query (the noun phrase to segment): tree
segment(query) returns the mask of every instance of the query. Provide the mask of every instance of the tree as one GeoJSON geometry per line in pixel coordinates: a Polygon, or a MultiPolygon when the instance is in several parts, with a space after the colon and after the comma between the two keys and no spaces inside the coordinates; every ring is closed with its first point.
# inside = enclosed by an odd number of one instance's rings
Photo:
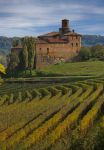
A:
{"type": "Polygon", "coordinates": [[[30,71],[31,74],[31,70],[32,70],[34,66],[35,52],[35,43],[34,38],[30,37],[28,40],[29,47],[28,48],[28,55],[29,53],[28,58],[28,63],[30,71]]]}
{"type": "Polygon", "coordinates": [[[13,76],[14,71],[16,71],[16,69],[18,66],[20,61],[19,58],[18,54],[17,54],[14,52],[13,52],[8,56],[9,58],[9,63],[7,69],[10,74],[11,72],[13,76]]]}
{"type": "Polygon", "coordinates": [[[79,53],[79,56],[81,60],[87,60],[91,57],[91,53],[90,48],[86,47],[82,47],[79,53]]]}
{"type": "Polygon", "coordinates": [[[23,62],[23,67],[24,65],[26,69],[27,67],[30,71],[30,75],[31,73],[31,72],[34,66],[35,54],[35,46],[36,42],[35,38],[31,37],[26,37],[22,39],[23,52],[22,56],[24,61],[23,62]]]}
{"type": "Polygon", "coordinates": [[[97,46],[93,46],[91,49],[91,52],[93,57],[96,58],[104,60],[104,46],[102,45],[95,45],[97,46]]]}
{"type": "Polygon", "coordinates": [[[14,41],[13,39],[12,46],[14,47],[18,47],[16,46],[20,45],[19,41],[15,39],[14,41]]]}
{"type": "Polygon", "coordinates": [[[27,67],[28,69],[28,52],[26,44],[23,48],[22,54],[23,60],[23,66],[25,70],[25,74],[26,72],[27,67]]]}
{"type": "Polygon", "coordinates": [[[6,71],[5,67],[1,64],[0,65],[0,72],[4,74],[6,73],[6,71]]]}

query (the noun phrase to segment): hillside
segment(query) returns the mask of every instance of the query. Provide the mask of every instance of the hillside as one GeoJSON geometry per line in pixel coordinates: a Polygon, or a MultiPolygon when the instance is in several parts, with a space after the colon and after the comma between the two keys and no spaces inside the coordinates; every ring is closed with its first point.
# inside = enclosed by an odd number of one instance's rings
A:
{"type": "Polygon", "coordinates": [[[104,68],[104,62],[102,61],[87,61],[83,62],[75,62],[65,63],[54,65],[48,66],[44,68],[41,70],[32,70],[32,74],[31,75],[29,70],[28,69],[25,74],[25,71],[21,71],[15,72],[14,76],[17,77],[21,78],[23,77],[27,78],[32,77],[46,77],[50,78],[51,77],[56,78],[60,76],[61,78],[70,76],[70,79],[74,78],[78,78],[77,77],[81,79],[82,78],[87,78],[91,77],[89,78],[96,77],[103,77],[104,75],[104,69],[100,69],[103,68],[104,68]]]}
{"type": "MultiPolygon", "coordinates": [[[[82,45],[89,46],[95,45],[98,44],[104,44],[104,36],[90,35],[83,35],[82,38],[82,45]]],[[[12,44],[12,43],[14,39],[19,39],[17,40],[21,39],[19,37],[15,37],[11,38],[0,36],[0,55],[2,53],[6,53],[6,54],[10,51],[12,44]]]]}
{"type": "Polygon", "coordinates": [[[10,51],[12,44],[13,40],[18,39],[19,40],[21,38],[15,37],[11,38],[0,36],[0,56],[2,54],[6,54],[10,51]]]}
{"type": "Polygon", "coordinates": [[[104,74],[104,70],[100,69],[103,68],[104,68],[104,62],[102,61],[88,61],[84,62],[79,62],[67,63],[59,64],[51,66],[45,67],[40,73],[40,75],[47,76],[57,75],[61,75],[68,76],[66,75],[73,76],[103,76],[104,74]]]}
{"type": "Polygon", "coordinates": [[[104,45],[104,36],[96,35],[85,35],[83,36],[82,37],[82,45],[87,46],[91,46],[99,44],[104,45]]]}

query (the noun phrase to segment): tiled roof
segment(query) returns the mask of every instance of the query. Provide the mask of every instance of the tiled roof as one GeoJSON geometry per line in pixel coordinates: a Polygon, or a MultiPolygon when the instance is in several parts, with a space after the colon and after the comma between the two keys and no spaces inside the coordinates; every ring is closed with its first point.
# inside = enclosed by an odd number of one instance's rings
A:
{"type": "Polygon", "coordinates": [[[52,32],[42,35],[38,36],[40,37],[47,36],[45,37],[55,36],[59,35],[59,32],[52,32]]]}
{"type": "Polygon", "coordinates": [[[77,35],[81,36],[81,35],[75,32],[69,32],[63,35],[66,35],[64,36],[71,35],[77,35]]]}
{"type": "Polygon", "coordinates": [[[48,43],[47,41],[42,39],[38,38],[37,42],[38,44],[41,43],[45,44],[48,43]]]}

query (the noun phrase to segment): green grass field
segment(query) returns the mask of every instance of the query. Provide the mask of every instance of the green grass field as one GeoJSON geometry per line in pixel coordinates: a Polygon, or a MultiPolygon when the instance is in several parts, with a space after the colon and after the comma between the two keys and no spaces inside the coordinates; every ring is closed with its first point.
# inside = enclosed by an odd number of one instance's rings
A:
{"type": "Polygon", "coordinates": [[[73,76],[78,75],[78,76],[82,75],[86,76],[84,75],[91,76],[103,76],[104,74],[104,62],[102,61],[89,61],[87,62],[81,62],[67,63],[59,64],[47,67],[46,67],[43,69],[42,70],[43,75],[48,75],[48,76],[53,74],[54,75],[69,75],[73,76]]]}

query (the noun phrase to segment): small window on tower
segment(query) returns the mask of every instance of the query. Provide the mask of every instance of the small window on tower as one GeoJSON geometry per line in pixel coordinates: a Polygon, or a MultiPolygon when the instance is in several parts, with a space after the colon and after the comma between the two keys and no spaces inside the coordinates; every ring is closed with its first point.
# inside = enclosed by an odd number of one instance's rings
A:
{"type": "Polygon", "coordinates": [[[68,21],[64,22],[64,25],[67,26],[67,22],[68,21]]]}

